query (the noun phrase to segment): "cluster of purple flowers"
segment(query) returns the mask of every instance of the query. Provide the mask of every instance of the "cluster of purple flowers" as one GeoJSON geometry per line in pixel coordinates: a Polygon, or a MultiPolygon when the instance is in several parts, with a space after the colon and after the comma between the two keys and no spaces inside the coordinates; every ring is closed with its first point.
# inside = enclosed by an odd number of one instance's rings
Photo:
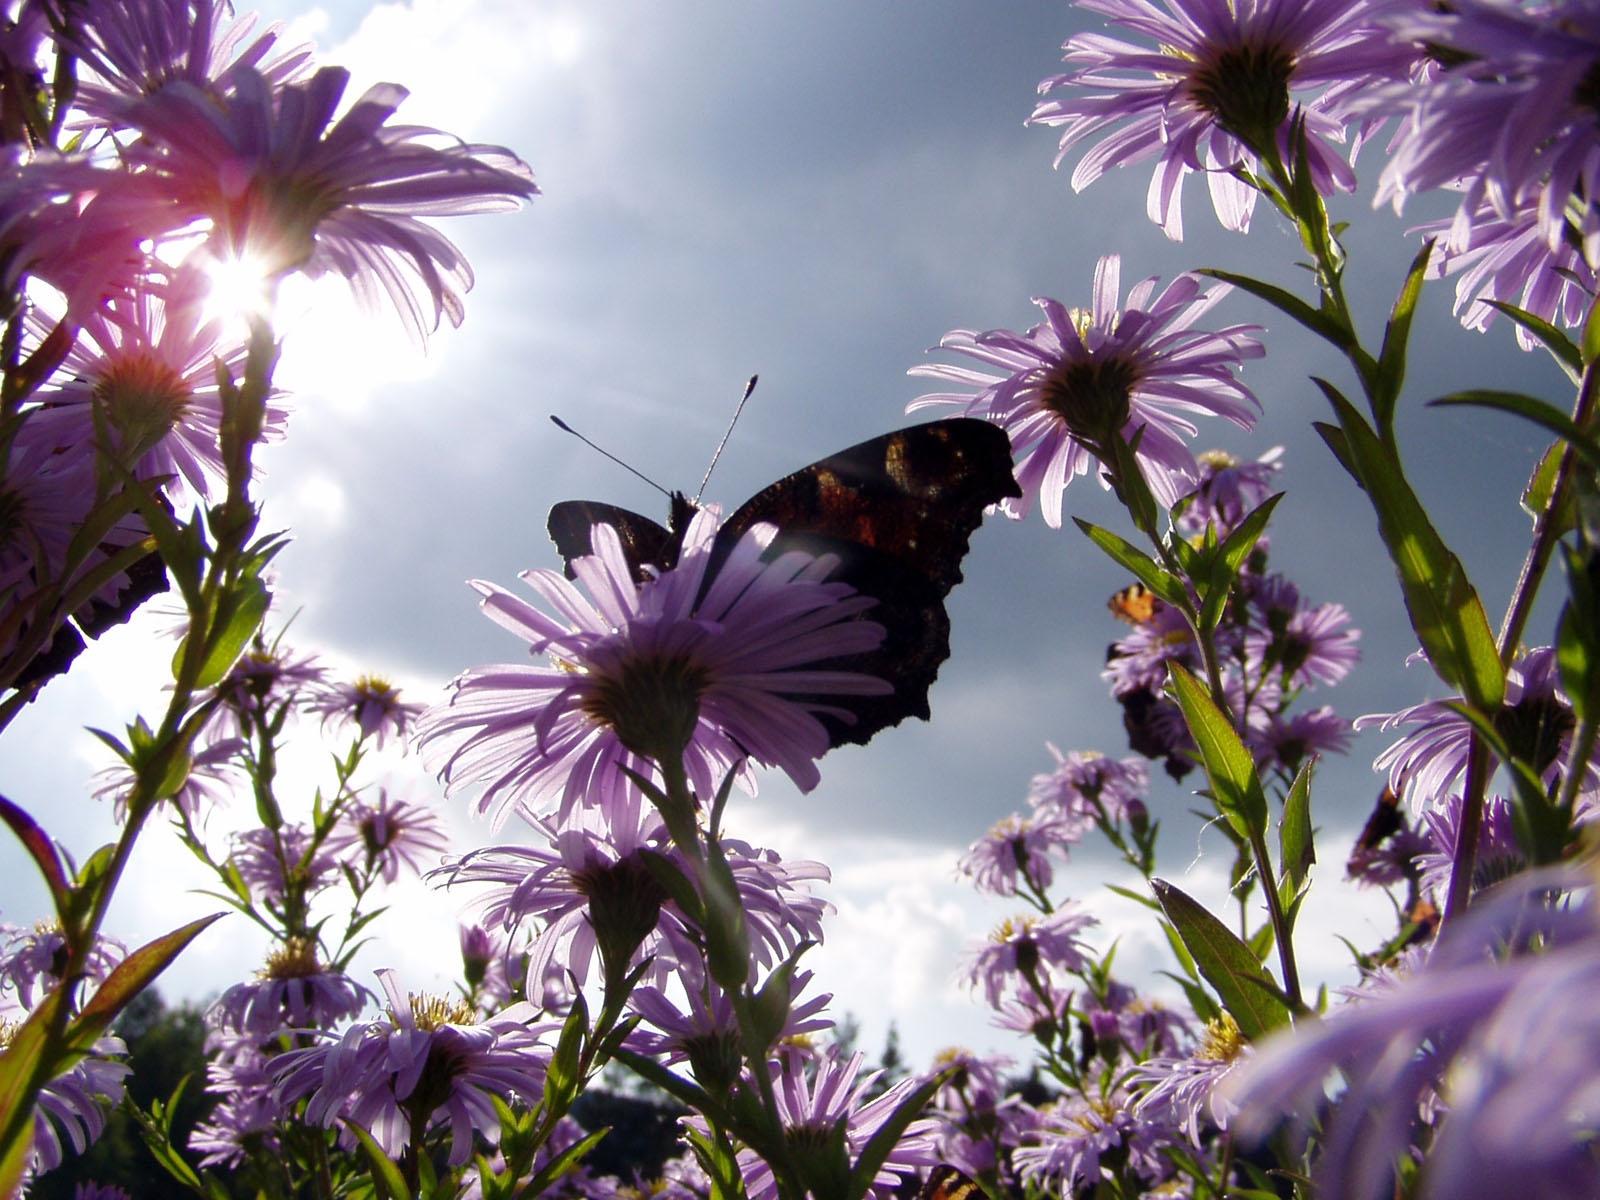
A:
{"type": "MultiPolygon", "coordinates": [[[[417,337],[445,316],[458,323],[471,274],[457,248],[414,212],[434,216],[515,206],[537,192],[527,167],[502,148],[462,144],[428,128],[391,123],[404,90],[382,84],[345,106],[346,71],[313,65],[307,48],[285,46],[276,27],[258,33],[215,0],[141,0],[76,4],[66,16],[43,0],[25,0],[6,18],[7,140],[0,154],[0,311],[21,333],[20,368],[8,376],[4,439],[0,441],[0,504],[7,515],[0,545],[0,679],[26,685],[62,669],[83,643],[163,585],[138,515],[105,507],[131,476],[173,507],[217,500],[230,467],[224,460],[222,370],[237,380],[244,360],[245,332],[209,304],[214,275],[224,267],[254,270],[268,291],[287,272],[342,275],[362,298],[385,293],[417,337]],[[54,97],[50,82],[73,78],[77,86],[54,97]],[[73,538],[93,516],[98,538],[73,538]]],[[[286,409],[270,395],[252,433],[256,441],[280,432],[286,409]]]]}

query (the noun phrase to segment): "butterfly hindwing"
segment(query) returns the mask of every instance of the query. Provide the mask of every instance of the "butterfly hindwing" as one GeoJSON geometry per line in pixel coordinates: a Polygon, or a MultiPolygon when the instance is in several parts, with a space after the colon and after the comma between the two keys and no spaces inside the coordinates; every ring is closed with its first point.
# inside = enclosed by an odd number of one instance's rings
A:
{"type": "Polygon", "coordinates": [[[827,703],[851,712],[852,722],[821,714],[832,744],[865,744],[875,733],[910,716],[929,718],[928,691],[949,652],[949,622],[943,601],[962,576],[960,565],[986,508],[1020,492],[1013,477],[1009,439],[992,423],[969,418],[952,418],[899,430],[853,446],[781,479],[755,495],[727,519],[717,537],[728,547],[754,524],[767,521],[779,529],[767,556],[795,549],[837,556],[839,564],[832,576],[878,601],[864,616],[885,626],[886,638],[875,651],[830,662],[829,668],[858,671],[890,680],[895,692],[878,697],[829,697],[827,703]]]}
{"type": "Polygon", "coordinates": [[[986,1200],[980,1185],[962,1170],[950,1164],[941,1164],[934,1167],[918,1194],[918,1200],[986,1200]]]}

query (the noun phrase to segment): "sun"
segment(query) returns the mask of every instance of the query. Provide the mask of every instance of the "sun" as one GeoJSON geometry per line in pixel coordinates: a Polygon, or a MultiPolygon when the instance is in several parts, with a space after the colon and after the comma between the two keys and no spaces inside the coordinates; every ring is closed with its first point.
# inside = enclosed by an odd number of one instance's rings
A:
{"type": "Polygon", "coordinates": [[[271,272],[260,260],[248,255],[210,256],[204,270],[210,284],[206,302],[206,314],[209,318],[225,321],[244,321],[271,316],[276,283],[271,272]]]}

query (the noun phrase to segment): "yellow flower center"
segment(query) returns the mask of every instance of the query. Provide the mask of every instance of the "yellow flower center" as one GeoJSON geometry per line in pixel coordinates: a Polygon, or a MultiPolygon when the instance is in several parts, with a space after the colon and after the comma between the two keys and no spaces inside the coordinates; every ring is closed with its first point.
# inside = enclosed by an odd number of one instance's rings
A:
{"type": "Polygon", "coordinates": [[[1222,1062],[1232,1061],[1240,1052],[1246,1043],[1238,1024],[1230,1014],[1223,1012],[1219,1017],[1207,1023],[1201,1045],[1196,1053],[1196,1058],[1222,1062]]]}
{"type": "Polygon", "coordinates": [[[412,1018],[416,1027],[425,1032],[432,1032],[448,1024],[459,1025],[473,1024],[476,1015],[471,1005],[461,1000],[427,994],[407,994],[412,1018]]]}
{"type": "Polygon", "coordinates": [[[318,960],[314,938],[291,937],[283,944],[269,953],[264,967],[258,973],[258,977],[266,979],[291,979],[304,978],[321,973],[323,969],[318,960]]]}

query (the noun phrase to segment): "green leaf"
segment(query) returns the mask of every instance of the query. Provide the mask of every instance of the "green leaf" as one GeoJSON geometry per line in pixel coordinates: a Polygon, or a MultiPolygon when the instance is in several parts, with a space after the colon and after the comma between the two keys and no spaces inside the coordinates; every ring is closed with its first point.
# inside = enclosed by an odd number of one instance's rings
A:
{"type": "Polygon", "coordinates": [[[1189,602],[1181,581],[1161,567],[1139,549],[1113,532],[1074,517],[1074,521],[1089,539],[1115,561],[1133,574],[1141,582],[1165,602],[1179,608],[1186,608],[1189,602]]]}
{"type": "MultiPolygon", "coordinates": [[[[11,1129],[11,1135],[6,1145],[0,1147],[0,1196],[14,1196],[34,1140],[33,1117],[22,1112],[24,1105],[31,1111],[33,1097],[29,1094],[29,1086],[44,1055],[51,1026],[66,1001],[66,988],[57,988],[46,996],[15,1032],[0,1058],[0,1130],[11,1129]]],[[[48,1064],[39,1074],[45,1080],[57,1073],[48,1064]]]]}
{"type": "Polygon", "coordinates": [[[609,1127],[602,1127],[592,1132],[557,1155],[535,1174],[527,1185],[516,1193],[516,1200],[532,1200],[558,1181],[578,1168],[586,1156],[609,1133],[609,1127]]]}
{"type": "Polygon", "coordinates": [[[954,1069],[947,1069],[926,1080],[903,1099],[865,1145],[852,1167],[844,1200],[857,1200],[866,1195],[875,1177],[909,1125],[917,1118],[936,1092],[954,1074],[954,1069]]]}
{"type": "Polygon", "coordinates": [[[1497,711],[1504,697],[1505,673],[1482,604],[1458,558],[1444,544],[1403,475],[1399,461],[1377,438],[1360,414],[1325,381],[1315,380],[1328,396],[1341,421],[1347,446],[1378,517],[1380,533],[1397,569],[1406,606],[1413,627],[1436,673],[1481,711],[1497,711]]]}
{"type": "MultiPolygon", "coordinates": [[[[1579,722],[1600,720],[1600,589],[1585,555],[1579,551],[1567,549],[1565,555],[1569,584],[1570,599],[1563,609],[1558,627],[1557,658],[1563,687],[1569,696],[1574,715],[1579,722]]],[[[1592,566],[1600,568],[1600,559],[1595,559],[1592,566]]]]}
{"type": "Polygon", "coordinates": [[[70,884],[57,848],[43,828],[23,809],[0,795],[0,816],[20,841],[33,859],[45,881],[50,893],[58,916],[64,928],[69,928],[68,911],[70,884]]]}
{"type": "Polygon", "coordinates": [[[1422,287],[1426,268],[1434,246],[1434,239],[1427,239],[1413,261],[1387,323],[1373,381],[1371,400],[1374,416],[1384,441],[1392,441],[1394,408],[1404,382],[1408,342],[1413,317],[1422,287]]]}
{"type": "Polygon", "coordinates": [[[655,1060],[619,1046],[612,1057],[648,1082],[675,1098],[688,1107],[705,1113],[721,1127],[730,1124],[721,1105],[696,1084],[662,1066],[655,1060]]]}
{"type": "MultiPolygon", "coordinates": [[[[218,606],[218,622],[221,626],[220,634],[213,629],[206,656],[194,684],[196,688],[210,687],[220,681],[232,667],[258,630],[271,603],[271,593],[260,579],[247,578],[239,581],[218,606]]],[[[180,670],[184,650],[181,646],[174,662],[175,678],[180,670]]]]}
{"type": "Polygon", "coordinates": [[[1159,878],[1150,882],[1158,902],[1208,983],[1212,986],[1244,1034],[1253,1040],[1289,1022],[1290,1012],[1252,951],[1230,929],[1190,896],[1159,878]]]}
{"type": "Polygon", "coordinates": [[[581,1084],[581,1054],[588,1032],[588,1009],[581,992],[575,994],[573,1006],[564,1023],[546,1072],[544,1091],[544,1103],[547,1111],[564,1114],[576,1097],[581,1084]]]}
{"type": "MultiPolygon", "coordinates": [[[[1550,445],[1537,463],[1521,496],[1521,506],[1536,524],[1549,508],[1554,498],[1567,443],[1559,440],[1550,445]]],[[[1560,512],[1554,518],[1551,536],[1560,537],[1576,528],[1576,510],[1569,490],[1560,512]]]]}
{"type": "Polygon", "coordinates": [[[1106,888],[1114,893],[1148,908],[1159,911],[1159,907],[1154,900],[1131,889],[1113,884],[1105,884],[1106,888]]]}
{"type": "Polygon", "coordinates": [[[127,1003],[152,982],[197,936],[225,914],[216,913],[189,923],[147,943],[131,953],[107,976],[68,1028],[70,1044],[80,1055],[87,1052],[127,1003]]]}
{"type": "Polygon", "coordinates": [[[1600,305],[1591,304],[1582,329],[1580,345],[1583,363],[1587,366],[1600,356],[1600,305]]]}
{"type": "Polygon", "coordinates": [[[701,880],[705,907],[705,921],[702,928],[706,943],[707,966],[714,980],[729,992],[738,992],[750,973],[750,947],[748,925],[736,882],[719,841],[710,841],[701,880]]]}
{"type": "Polygon", "coordinates": [[[1267,806],[1253,757],[1227,718],[1212,700],[1205,687],[1180,664],[1173,662],[1169,664],[1169,691],[1177,701],[1199,750],[1217,807],[1240,836],[1248,839],[1264,835],[1267,824],[1267,806]]]}
{"type": "Polygon", "coordinates": [[[1330,317],[1285,289],[1244,275],[1217,269],[1206,268],[1195,273],[1226,282],[1268,303],[1332,344],[1343,350],[1351,344],[1350,334],[1330,317]]]}
{"type": "Polygon", "coordinates": [[[1296,892],[1304,885],[1311,865],[1315,862],[1314,837],[1310,812],[1310,786],[1315,761],[1308,758],[1302,764],[1285,799],[1279,823],[1280,872],[1296,892]]]}
{"type": "Polygon", "coordinates": [[[343,1125],[355,1138],[366,1160],[378,1200],[410,1200],[411,1190],[399,1168],[367,1130],[353,1120],[343,1119],[343,1125]]]}
{"type": "Polygon", "coordinates": [[[1600,469],[1600,443],[1573,422],[1567,414],[1548,402],[1521,393],[1489,389],[1470,389],[1445,395],[1430,402],[1431,407],[1468,407],[1483,408],[1515,415],[1542,427],[1572,446],[1575,452],[1593,467],[1600,469]]]}
{"type": "Polygon", "coordinates": [[[1312,421],[1312,428],[1322,439],[1336,460],[1364,492],[1365,487],[1351,457],[1347,441],[1342,430],[1337,426],[1324,422],[1312,421]]]}
{"type": "Polygon", "coordinates": [[[1565,333],[1548,321],[1524,309],[1506,302],[1494,300],[1484,300],[1486,304],[1505,315],[1544,344],[1574,384],[1580,382],[1584,359],[1577,346],[1565,333]]]}
{"type": "Polygon", "coordinates": [[[1239,571],[1265,532],[1272,513],[1284,493],[1278,493],[1270,497],[1248,515],[1214,553],[1200,619],[1202,629],[1208,633],[1215,629],[1225,609],[1227,600],[1239,571]]]}

